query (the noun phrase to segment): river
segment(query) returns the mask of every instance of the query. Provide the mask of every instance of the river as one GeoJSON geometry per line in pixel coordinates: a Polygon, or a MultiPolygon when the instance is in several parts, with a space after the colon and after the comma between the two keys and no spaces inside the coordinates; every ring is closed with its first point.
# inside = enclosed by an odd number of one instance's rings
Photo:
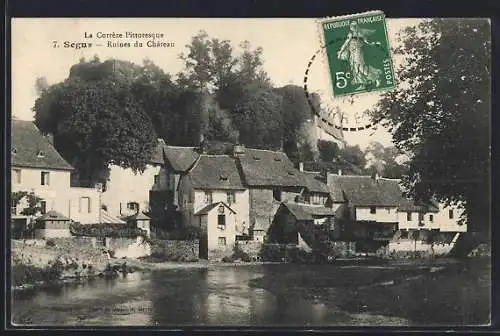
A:
{"type": "Polygon", "coordinates": [[[199,268],[159,270],[147,273],[136,272],[114,279],[95,279],[86,283],[60,285],[15,293],[12,300],[12,322],[16,325],[47,326],[76,325],[92,326],[101,325],[165,326],[174,325],[284,325],[293,326],[316,325],[357,325],[398,326],[427,325],[472,325],[488,323],[490,314],[491,270],[489,262],[481,261],[451,267],[435,272],[413,266],[338,266],[290,265],[214,266],[199,268]]]}

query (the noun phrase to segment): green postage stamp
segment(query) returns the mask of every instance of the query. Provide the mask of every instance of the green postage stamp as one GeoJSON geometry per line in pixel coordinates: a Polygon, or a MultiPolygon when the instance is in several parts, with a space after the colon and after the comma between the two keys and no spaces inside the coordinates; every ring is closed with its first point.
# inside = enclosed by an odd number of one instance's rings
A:
{"type": "Polygon", "coordinates": [[[365,92],[391,89],[395,86],[393,65],[388,40],[384,13],[380,11],[369,12],[345,16],[328,18],[319,20],[320,37],[326,58],[334,96],[342,96],[365,92]]]}

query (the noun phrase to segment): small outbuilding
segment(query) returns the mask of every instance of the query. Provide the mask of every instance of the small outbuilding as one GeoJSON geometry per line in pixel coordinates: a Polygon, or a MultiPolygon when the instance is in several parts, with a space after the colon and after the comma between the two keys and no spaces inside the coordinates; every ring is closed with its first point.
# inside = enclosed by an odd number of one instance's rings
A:
{"type": "Polygon", "coordinates": [[[70,219],[54,210],[50,210],[39,218],[37,220],[35,224],[34,231],[35,239],[52,238],[64,238],[71,237],[70,228],[70,219]]]}
{"type": "Polygon", "coordinates": [[[150,237],[151,228],[150,227],[150,221],[151,221],[150,217],[139,211],[137,214],[130,216],[125,218],[126,222],[130,225],[146,231],[147,237],[150,237]]]}

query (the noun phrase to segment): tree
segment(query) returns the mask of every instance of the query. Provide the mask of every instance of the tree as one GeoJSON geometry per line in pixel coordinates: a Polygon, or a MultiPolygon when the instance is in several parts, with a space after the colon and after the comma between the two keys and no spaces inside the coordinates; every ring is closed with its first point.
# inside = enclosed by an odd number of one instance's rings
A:
{"type": "Polygon", "coordinates": [[[261,88],[255,88],[252,84],[245,87],[243,96],[233,112],[234,116],[233,120],[239,132],[241,142],[250,147],[271,149],[270,148],[278,149],[281,145],[282,133],[282,126],[281,111],[282,101],[281,97],[269,89],[261,88]]]}
{"type": "Polygon", "coordinates": [[[11,201],[12,205],[17,207],[19,203],[22,199],[26,198],[27,205],[20,213],[27,216],[33,216],[42,211],[40,204],[42,200],[41,198],[37,196],[34,192],[21,191],[11,192],[11,201]]]}
{"type": "Polygon", "coordinates": [[[485,19],[452,20],[448,19],[434,19],[425,21],[414,27],[406,28],[400,35],[401,46],[394,51],[406,60],[405,64],[397,70],[400,83],[395,89],[386,93],[373,113],[375,121],[381,120],[392,132],[396,146],[410,155],[409,172],[405,182],[409,190],[420,199],[434,197],[442,201],[459,202],[464,205],[469,231],[489,232],[490,228],[490,98],[491,94],[490,79],[490,23],[485,19]]]}
{"type": "Polygon", "coordinates": [[[407,172],[407,168],[404,164],[398,163],[398,160],[402,161],[404,156],[400,150],[393,146],[385,147],[378,142],[372,141],[364,151],[367,162],[367,170],[371,173],[377,172],[384,177],[401,179],[407,172]]]}
{"type": "Polygon", "coordinates": [[[347,146],[340,150],[338,155],[339,159],[346,161],[360,169],[362,171],[364,171],[366,164],[365,154],[363,152],[358,145],[354,146],[347,146]]]}
{"type": "Polygon", "coordinates": [[[339,155],[339,149],[338,145],[334,142],[326,140],[320,140],[322,139],[318,140],[318,148],[320,159],[325,162],[330,162],[339,155]]]}
{"type": "Polygon", "coordinates": [[[302,87],[294,85],[289,85],[273,90],[282,97],[282,106],[283,134],[284,152],[290,157],[297,155],[299,150],[302,127],[305,122],[311,119],[311,110],[302,87]]]}
{"type": "Polygon", "coordinates": [[[156,145],[156,135],[151,120],[134,98],[127,83],[111,79],[99,79],[86,81],[76,76],[50,87],[36,100],[34,108],[35,114],[35,122],[42,132],[53,134],[55,147],[76,169],[82,185],[91,186],[96,182],[105,182],[109,165],[113,164],[126,168],[131,168],[135,171],[142,171],[150,158],[156,145]]]}

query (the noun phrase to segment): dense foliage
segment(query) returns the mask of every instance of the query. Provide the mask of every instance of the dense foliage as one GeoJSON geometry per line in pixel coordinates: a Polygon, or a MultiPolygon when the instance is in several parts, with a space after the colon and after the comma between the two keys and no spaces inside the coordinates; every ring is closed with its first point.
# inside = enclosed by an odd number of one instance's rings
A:
{"type": "Polygon", "coordinates": [[[34,84],[39,95],[34,107],[36,124],[42,132],[53,134],[56,148],[75,168],[80,185],[91,185],[97,182],[105,182],[109,174],[108,165],[113,164],[139,171],[144,168],[156,144],[156,138],[161,138],[171,145],[198,145],[201,139],[223,142],[239,142],[251,147],[267,149],[282,149],[294,160],[316,157],[316,143],[310,143],[307,134],[309,130],[302,125],[313,117],[302,87],[293,85],[275,88],[263,67],[263,48],[253,48],[247,40],[234,49],[230,41],[211,38],[201,30],[186,47],[186,52],[179,56],[186,66],[175,78],[147,59],[140,65],[126,61],[111,59],[101,62],[97,57],[88,61],[84,59],[71,67],[68,79],[50,86],[43,77],[34,84]]]}
{"type": "Polygon", "coordinates": [[[26,198],[27,203],[25,208],[22,209],[20,213],[21,215],[32,216],[42,211],[40,204],[41,198],[37,196],[34,192],[21,191],[11,192],[11,202],[12,206],[18,206],[19,202],[24,198],[26,198]]]}
{"type": "Polygon", "coordinates": [[[102,237],[119,238],[134,238],[138,236],[146,236],[146,231],[138,228],[122,224],[87,224],[83,225],[78,223],[70,223],[70,231],[73,236],[102,237]]]}
{"type": "Polygon", "coordinates": [[[491,50],[490,23],[484,19],[451,20],[447,19],[433,19],[424,21],[417,26],[405,29],[400,36],[401,46],[394,51],[405,59],[405,63],[397,70],[400,83],[395,90],[386,93],[375,112],[374,118],[383,122],[392,132],[396,146],[410,157],[406,184],[410,191],[420,198],[436,197],[441,200],[459,202],[464,205],[470,231],[489,231],[490,221],[490,118],[491,89],[490,84],[491,50]]]}

